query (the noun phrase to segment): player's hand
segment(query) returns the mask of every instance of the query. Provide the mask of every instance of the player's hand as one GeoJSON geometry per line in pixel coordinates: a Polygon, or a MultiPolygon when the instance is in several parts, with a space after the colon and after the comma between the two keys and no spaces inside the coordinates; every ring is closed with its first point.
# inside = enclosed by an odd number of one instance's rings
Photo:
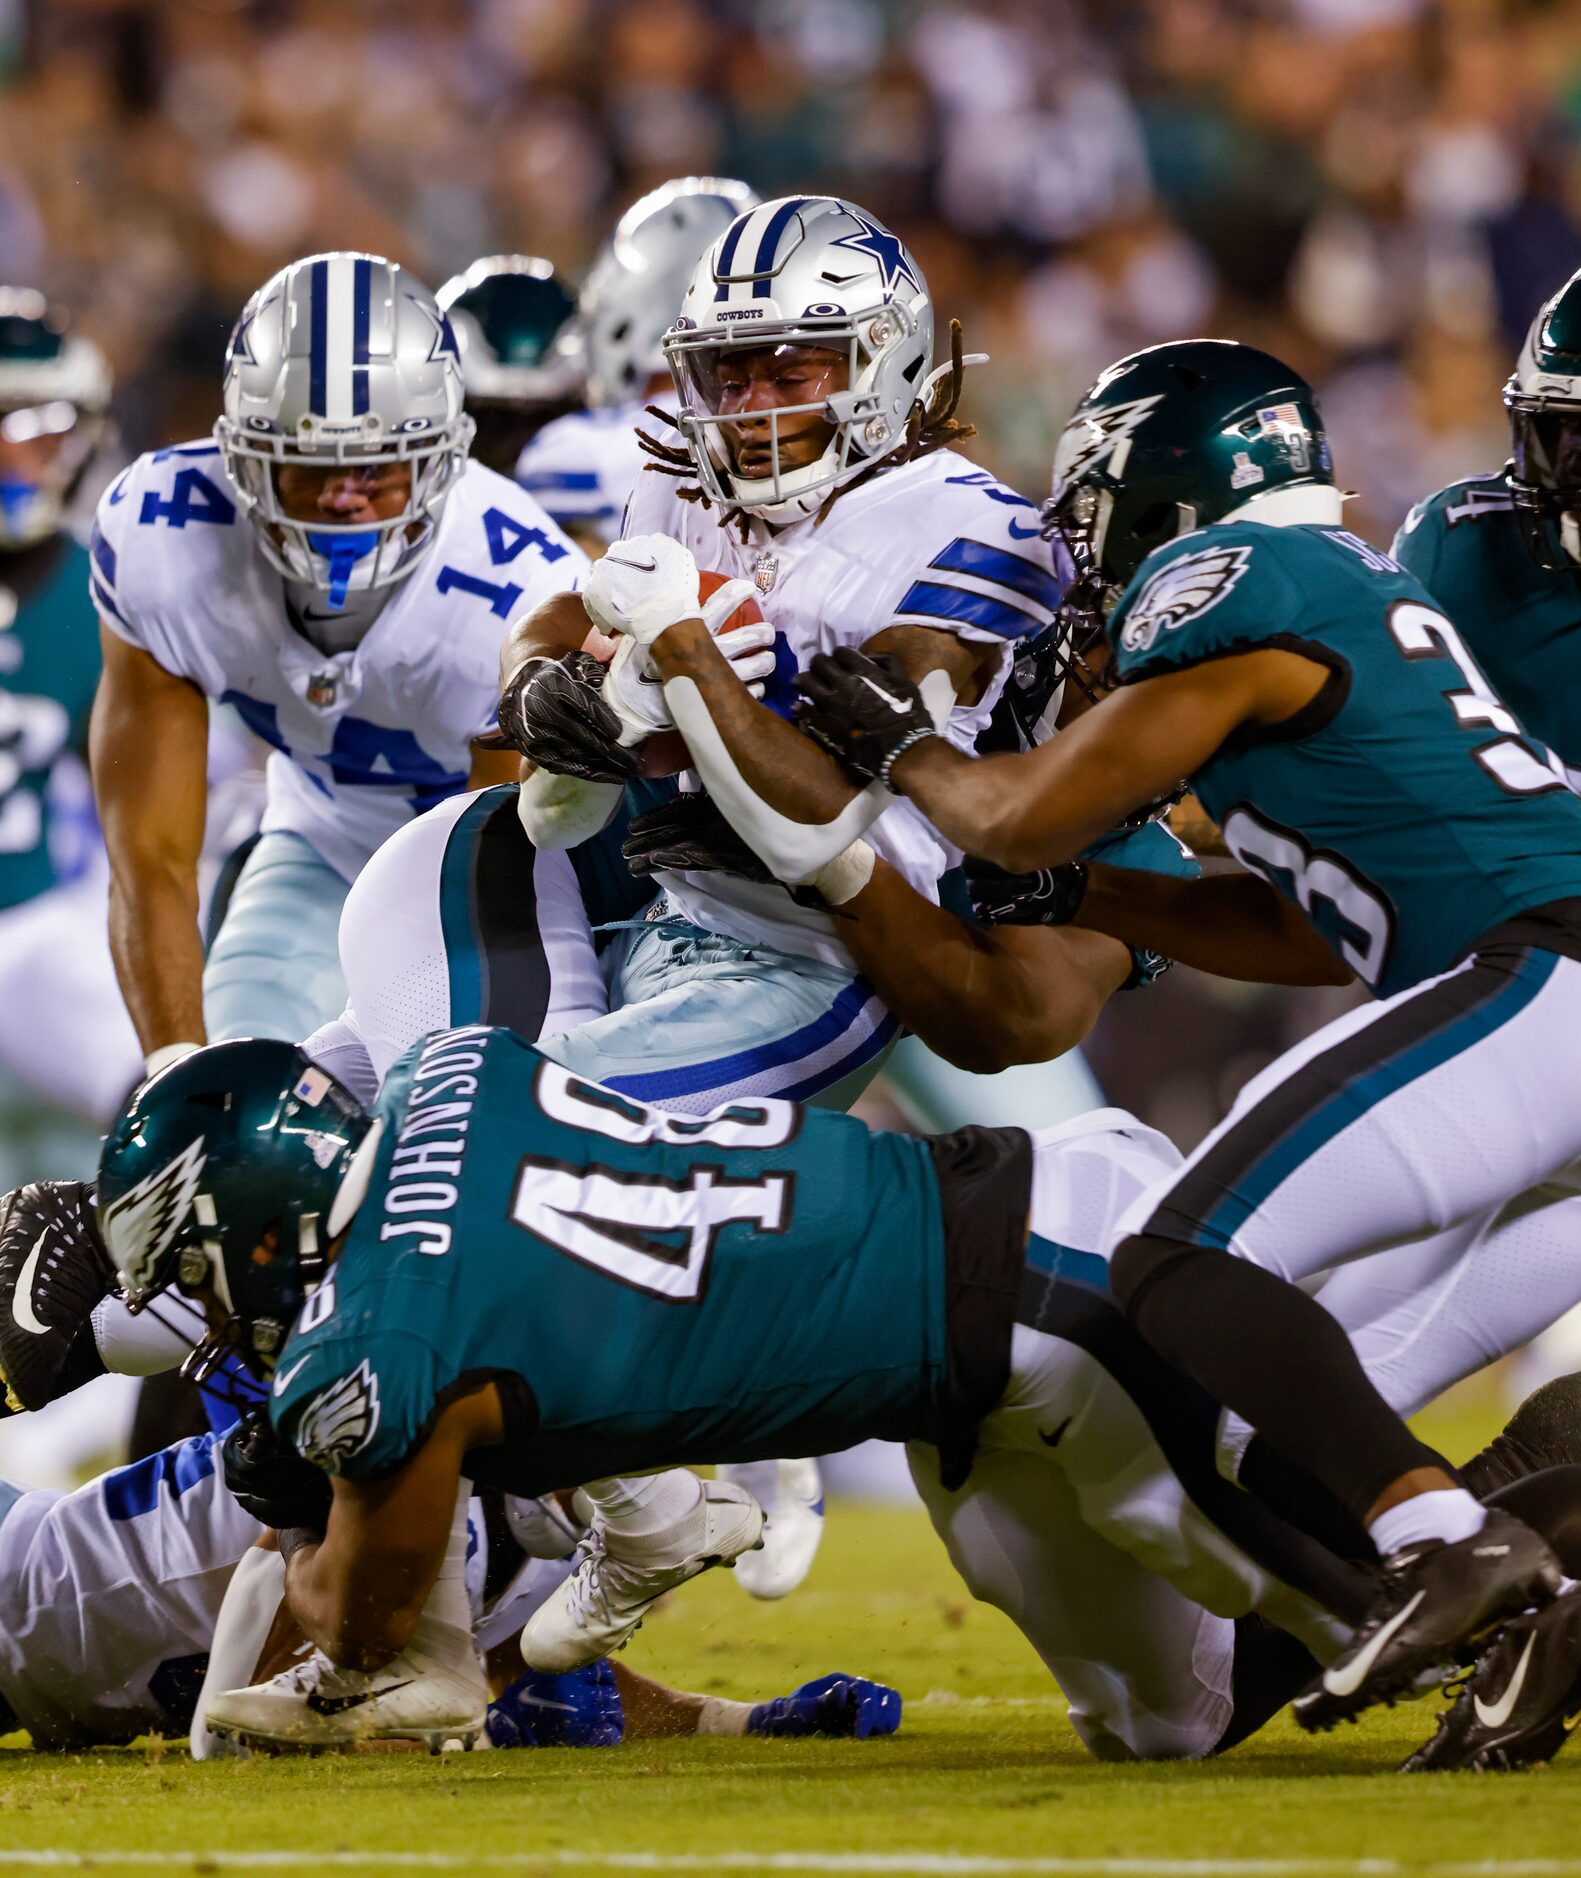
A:
{"type": "Polygon", "coordinates": [[[644,877],[660,871],[722,872],[758,882],[772,882],[775,878],[706,794],[678,794],[671,802],[632,820],[621,851],[631,874],[644,877]]]}
{"type": "Polygon", "coordinates": [[[230,1431],[221,1445],[223,1477],[228,1490],[247,1513],[274,1530],[305,1526],[320,1534],[327,1528],[333,1489],[327,1474],[304,1459],[275,1433],[265,1410],[242,1418],[230,1431]]]}
{"type": "Polygon", "coordinates": [[[1002,924],[1063,926],[1077,915],[1086,893],[1087,869],[1079,860],[1051,869],[1041,869],[1022,874],[1010,873],[983,859],[967,855],[964,864],[972,906],[979,920],[986,925],[1002,924]]]}
{"type": "Polygon", "coordinates": [[[631,749],[621,746],[622,720],[601,697],[605,669],[585,651],[573,651],[556,660],[541,656],[527,660],[510,679],[501,698],[499,710],[501,746],[514,748],[546,772],[597,782],[626,783],[639,773],[639,762],[631,749]]]}
{"type": "Polygon", "coordinates": [[[585,1667],[562,1675],[531,1670],[511,1684],[489,1707],[485,1726],[489,1741],[494,1748],[545,1747],[599,1747],[619,1745],[624,1733],[623,1703],[609,1658],[602,1658],[585,1667]]]}
{"type": "Polygon", "coordinates": [[[681,620],[702,617],[699,573],[690,550],[670,537],[654,533],[615,542],[594,565],[582,593],[584,607],[595,624],[607,634],[626,634],[648,649],[666,630],[681,620]]]}
{"type": "Polygon", "coordinates": [[[11,1409],[38,1410],[104,1371],[90,1323],[93,1308],[115,1288],[115,1270],[98,1228],[92,1184],[79,1181],[44,1181],[23,1186],[0,1198],[0,1374],[11,1409]]]}
{"type": "MultiPolygon", "coordinates": [[[[653,732],[673,728],[673,720],[663,693],[663,683],[645,648],[632,638],[622,638],[605,678],[601,696],[622,721],[622,741],[629,746],[653,732]]],[[[724,634],[722,627],[755,591],[750,582],[738,580],[726,583],[702,605],[701,618],[728,663],[752,696],[762,698],[765,682],[775,670],[775,629],[765,621],[753,621],[724,634]]]]}
{"type": "Polygon", "coordinates": [[[800,728],[832,754],[856,781],[891,786],[891,773],[896,760],[917,743],[939,734],[919,689],[896,656],[886,654],[873,657],[843,646],[831,654],[819,654],[797,680],[796,720],[800,728]]]}
{"type": "Polygon", "coordinates": [[[805,1684],[790,1695],[754,1707],[747,1723],[748,1734],[784,1738],[828,1737],[862,1739],[891,1735],[900,1728],[903,1700],[897,1690],[868,1679],[835,1672],[805,1684]]]}

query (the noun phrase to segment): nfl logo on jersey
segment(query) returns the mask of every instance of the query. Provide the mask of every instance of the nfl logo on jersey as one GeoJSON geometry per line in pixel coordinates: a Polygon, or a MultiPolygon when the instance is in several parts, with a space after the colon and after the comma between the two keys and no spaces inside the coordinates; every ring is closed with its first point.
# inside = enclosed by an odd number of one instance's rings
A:
{"type": "Polygon", "coordinates": [[[328,709],[333,707],[336,698],[338,682],[336,674],[331,670],[310,675],[305,692],[306,703],[317,709],[328,709]]]}
{"type": "Polygon", "coordinates": [[[776,581],[778,568],[777,557],[769,553],[763,553],[758,559],[754,567],[753,579],[758,591],[766,596],[770,593],[776,581]]]}

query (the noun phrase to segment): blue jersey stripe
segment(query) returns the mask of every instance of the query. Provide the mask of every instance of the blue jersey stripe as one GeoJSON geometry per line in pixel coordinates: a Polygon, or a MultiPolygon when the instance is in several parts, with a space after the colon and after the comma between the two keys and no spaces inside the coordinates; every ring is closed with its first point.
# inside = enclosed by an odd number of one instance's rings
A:
{"type": "Polygon", "coordinates": [[[780,239],[786,228],[808,199],[804,197],[792,197],[782,204],[769,221],[760,239],[752,267],[752,273],[763,276],[754,282],[753,297],[771,297],[772,282],[767,273],[773,266],[780,239]]]}
{"type": "Polygon", "coordinates": [[[968,538],[959,538],[947,546],[929,565],[934,568],[968,574],[996,582],[1053,611],[1058,607],[1063,596],[1062,585],[1052,569],[1005,550],[968,538]]]}
{"type": "Polygon", "coordinates": [[[910,587],[895,610],[897,615],[917,615],[975,625],[1006,637],[1017,637],[1039,631],[1047,622],[1007,603],[965,590],[920,580],[910,587]]]}
{"type": "Polygon", "coordinates": [[[786,1066],[832,1043],[858,1019],[874,993],[862,980],[855,980],[845,988],[827,1011],[800,1029],[776,1041],[716,1059],[633,1076],[608,1078],[606,1086],[641,1099],[662,1100],[666,1095],[695,1094],[744,1079],[768,1069],[786,1066]]]}
{"type": "Polygon", "coordinates": [[[215,1438],[212,1434],[184,1440],[105,1476],[101,1485],[106,1512],[112,1521],[124,1521],[152,1512],[158,1504],[161,1487],[168,1482],[172,1495],[176,1498],[215,1472],[214,1452],[215,1438]]]}
{"type": "Polygon", "coordinates": [[[309,402],[311,413],[321,417],[327,414],[327,352],[328,264],[327,260],[316,260],[309,265],[309,347],[310,385],[309,402]]]}
{"type": "Polygon", "coordinates": [[[96,519],[92,526],[90,540],[91,557],[107,584],[113,587],[117,577],[117,557],[96,519]]]}
{"type": "Polygon", "coordinates": [[[353,415],[364,415],[369,407],[369,342],[372,262],[360,257],[354,262],[352,406],[353,415]]]}
{"type": "Polygon", "coordinates": [[[547,491],[597,491],[600,485],[600,477],[596,471],[532,471],[520,479],[523,487],[530,492],[547,491]]]}
{"type": "Polygon", "coordinates": [[[122,613],[110,593],[96,573],[90,571],[90,590],[96,603],[102,611],[117,620],[130,630],[130,623],[122,613]]]}
{"type": "Polygon", "coordinates": [[[777,1092],[781,1099],[807,1101],[851,1075],[887,1047],[898,1033],[899,1023],[893,1015],[887,1012],[873,1030],[851,1053],[812,1076],[777,1092]]]}

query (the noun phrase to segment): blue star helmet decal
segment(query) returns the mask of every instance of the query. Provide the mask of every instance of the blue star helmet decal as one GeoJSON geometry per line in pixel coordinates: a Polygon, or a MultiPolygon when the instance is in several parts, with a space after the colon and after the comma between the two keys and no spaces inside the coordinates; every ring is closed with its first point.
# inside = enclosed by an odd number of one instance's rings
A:
{"type": "Polygon", "coordinates": [[[227,350],[226,367],[237,361],[256,366],[259,362],[252,349],[250,337],[251,329],[257,318],[260,310],[250,306],[244,309],[232,332],[227,350]]]}
{"type": "Polygon", "coordinates": [[[431,363],[448,356],[460,367],[460,349],[447,315],[417,295],[408,293],[406,297],[437,330],[427,360],[431,363]]]}
{"type": "Polygon", "coordinates": [[[898,281],[903,280],[915,291],[921,291],[921,284],[900,240],[893,234],[854,208],[846,208],[845,213],[859,225],[859,232],[838,237],[830,245],[867,254],[877,261],[882,273],[885,293],[893,292],[898,281]]]}

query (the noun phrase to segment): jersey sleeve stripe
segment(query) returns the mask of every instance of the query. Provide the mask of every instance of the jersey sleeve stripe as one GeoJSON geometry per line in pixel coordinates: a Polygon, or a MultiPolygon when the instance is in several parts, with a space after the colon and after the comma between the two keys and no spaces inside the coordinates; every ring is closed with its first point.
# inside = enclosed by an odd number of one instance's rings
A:
{"type": "Polygon", "coordinates": [[[520,479],[523,487],[530,493],[545,491],[597,491],[600,479],[597,471],[565,471],[535,470],[526,472],[520,479]]]}
{"type": "Polygon", "coordinates": [[[1052,611],[1060,604],[1063,587],[1053,571],[1014,553],[968,538],[957,538],[929,563],[932,568],[974,575],[1006,587],[1052,611]]]}
{"type": "Polygon", "coordinates": [[[912,618],[923,620],[944,620],[973,625],[1007,638],[1023,636],[1037,631],[1049,622],[1045,618],[984,594],[919,580],[907,590],[896,610],[896,623],[912,618]]]}
{"type": "Polygon", "coordinates": [[[117,576],[117,556],[96,519],[92,526],[90,537],[90,555],[105,584],[113,589],[117,576]]]}
{"type": "Polygon", "coordinates": [[[103,614],[108,615],[130,631],[130,623],[123,614],[96,572],[90,572],[90,590],[95,603],[103,614]]]}

